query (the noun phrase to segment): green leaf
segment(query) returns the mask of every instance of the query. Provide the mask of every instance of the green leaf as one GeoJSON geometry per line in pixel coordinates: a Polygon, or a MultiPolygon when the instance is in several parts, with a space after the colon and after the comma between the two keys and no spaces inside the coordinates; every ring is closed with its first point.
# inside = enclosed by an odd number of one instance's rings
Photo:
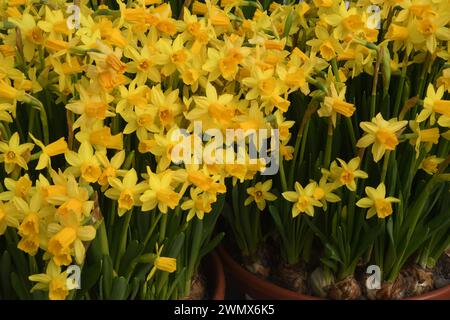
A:
{"type": "Polygon", "coordinates": [[[344,263],[340,257],[336,250],[331,244],[327,243],[325,245],[325,255],[330,259],[332,259],[336,261],[342,263],[340,264],[344,264],[344,263]]]}
{"type": "Polygon", "coordinates": [[[282,239],[285,244],[288,244],[289,242],[286,236],[286,232],[284,228],[284,226],[281,220],[279,213],[278,208],[272,205],[269,205],[269,211],[274,221],[280,235],[281,235],[282,239]]]}
{"type": "Polygon", "coordinates": [[[8,251],[5,250],[1,258],[0,263],[0,287],[2,290],[3,297],[7,299],[12,298],[13,298],[12,293],[12,288],[10,279],[11,269],[11,258],[8,252],[8,251]]]}
{"type": "Polygon", "coordinates": [[[331,236],[333,239],[337,239],[337,235],[338,223],[337,218],[338,220],[339,212],[342,211],[338,209],[333,215],[332,218],[331,235],[331,236]]]}
{"type": "Polygon", "coordinates": [[[336,272],[338,268],[336,263],[333,261],[329,259],[325,258],[321,258],[320,260],[324,265],[328,267],[335,272],[336,272]]]}
{"type": "Polygon", "coordinates": [[[29,291],[23,282],[15,272],[11,273],[11,283],[13,288],[19,299],[23,300],[27,300],[31,299],[31,297],[29,291]]]}
{"type": "Polygon", "coordinates": [[[193,233],[192,246],[190,252],[190,258],[189,256],[187,275],[190,277],[193,273],[194,272],[197,265],[199,259],[199,255],[201,248],[201,242],[203,230],[203,221],[197,219],[194,223],[193,233]]]}
{"type": "Polygon", "coordinates": [[[406,251],[403,257],[405,261],[428,239],[431,235],[429,231],[429,228],[420,226],[415,229],[415,231],[412,236],[406,251]]]}
{"type": "Polygon", "coordinates": [[[365,232],[363,237],[358,241],[359,245],[356,246],[355,254],[352,256],[359,259],[360,256],[371,246],[382,231],[381,227],[378,225],[367,231],[365,232]]]}
{"type": "Polygon", "coordinates": [[[134,275],[134,277],[139,279],[140,281],[144,281],[146,278],[153,264],[142,264],[137,266],[134,275]]]}
{"type": "Polygon", "coordinates": [[[201,258],[210,252],[220,243],[226,233],[222,232],[218,234],[202,248],[200,252],[200,256],[201,258]]]}
{"type": "MultiPolygon", "coordinates": [[[[31,293],[31,299],[34,300],[48,300],[48,292],[39,290],[37,290],[31,293]]],[[[70,293],[69,296],[68,295],[67,300],[71,299],[70,298],[70,293]]],[[[75,293],[73,292],[75,291],[71,291],[71,294],[75,293]]]]}
{"type": "Polygon", "coordinates": [[[394,218],[390,217],[387,222],[386,228],[387,230],[387,232],[391,241],[392,246],[395,247],[395,240],[393,232],[393,219],[394,218]]]}
{"type": "Polygon", "coordinates": [[[126,299],[127,295],[128,287],[128,282],[126,278],[122,277],[116,277],[113,282],[111,295],[110,298],[112,300],[122,300],[126,299]]]}
{"type": "Polygon", "coordinates": [[[174,240],[172,244],[172,245],[168,251],[168,257],[172,257],[176,258],[178,256],[181,249],[184,243],[185,238],[185,234],[183,232],[179,234],[178,235],[174,240]]]}
{"type": "Polygon", "coordinates": [[[331,241],[323,232],[319,230],[315,224],[308,218],[305,219],[305,221],[318,238],[319,237],[324,244],[326,243],[330,243],[331,241]]]}
{"type": "Polygon", "coordinates": [[[26,277],[29,275],[28,266],[28,262],[23,252],[18,249],[14,246],[9,243],[8,244],[8,251],[10,254],[15,267],[21,277],[26,277]]]}
{"type": "Polygon", "coordinates": [[[382,63],[382,69],[383,85],[384,91],[386,94],[389,88],[391,76],[391,72],[390,61],[391,61],[390,57],[390,53],[388,48],[386,44],[379,49],[382,50],[382,58],[383,56],[382,63]]]}
{"type": "MultiPolygon", "coordinates": [[[[169,257],[173,257],[174,258],[179,257],[179,254],[183,246],[185,239],[185,234],[182,232],[176,237],[167,252],[167,256],[169,257]]],[[[157,295],[160,299],[164,299],[166,297],[165,292],[167,292],[167,288],[166,285],[168,280],[169,274],[168,272],[160,272],[158,273],[157,274],[157,295]]]]}
{"type": "Polygon", "coordinates": [[[217,220],[220,215],[224,209],[225,199],[225,195],[220,195],[217,199],[217,201],[213,204],[212,208],[212,212],[204,217],[203,220],[203,229],[204,229],[202,241],[203,242],[210,238],[211,234],[213,233],[217,223],[217,220]]]}
{"type": "Polygon", "coordinates": [[[288,15],[285,22],[284,29],[284,35],[283,35],[286,39],[289,35],[290,31],[292,27],[292,25],[296,16],[296,15],[295,11],[291,10],[288,15]]]}
{"type": "Polygon", "coordinates": [[[129,300],[135,300],[139,292],[140,286],[140,280],[136,277],[134,277],[131,284],[131,290],[132,288],[130,295],[129,300]]]}
{"type": "Polygon", "coordinates": [[[235,239],[234,239],[238,246],[241,252],[248,252],[248,247],[244,237],[242,227],[238,219],[238,218],[233,216],[233,210],[228,203],[225,203],[223,207],[222,215],[223,215],[231,228],[232,233],[235,239]]]}
{"type": "Polygon", "coordinates": [[[112,261],[110,256],[104,255],[102,261],[103,259],[103,270],[102,275],[103,279],[102,283],[103,287],[103,297],[106,299],[110,299],[111,295],[112,286],[113,280],[113,268],[112,261]]]}
{"type": "MultiPolygon", "coordinates": [[[[180,284],[183,279],[184,279],[186,271],[186,267],[182,267],[184,268],[179,272],[177,274],[169,289],[167,293],[167,295],[169,299],[173,299],[177,297],[175,297],[172,297],[174,291],[178,285],[179,284],[180,284]]],[[[183,297],[178,297],[179,298],[185,298],[183,297]]]]}
{"type": "Polygon", "coordinates": [[[141,252],[142,246],[137,240],[133,240],[128,243],[128,244],[124,255],[121,260],[120,265],[119,274],[124,274],[124,273],[135,258],[138,257],[139,253],[141,252]]]}
{"type": "Polygon", "coordinates": [[[83,269],[81,276],[81,288],[80,295],[82,296],[88,292],[95,285],[99,279],[102,271],[102,260],[98,261],[92,265],[88,266],[84,266],[83,269]]]}
{"type": "Polygon", "coordinates": [[[347,262],[347,257],[345,254],[345,244],[344,235],[341,227],[339,226],[337,230],[337,249],[339,253],[340,258],[342,259],[344,264],[347,262]]]}

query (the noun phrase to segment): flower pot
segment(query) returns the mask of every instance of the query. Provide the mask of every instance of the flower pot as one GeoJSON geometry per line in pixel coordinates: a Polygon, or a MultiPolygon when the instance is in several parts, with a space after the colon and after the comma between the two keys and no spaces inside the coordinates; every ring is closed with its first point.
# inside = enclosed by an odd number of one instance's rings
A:
{"type": "Polygon", "coordinates": [[[418,296],[410,297],[403,299],[406,300],[450,300],[450,285],[448,285],[443,287],[426,293],[418,296]]]}
{"type": "Polygon", "coordinates": [[[268,300],[320,300],[320,298],[301,294],[295,292],[281,287],[273,283],[258,277],[254,275],[245,269],[228,254],[225,248],[221,245],[217,250],[221,257],[225,267],[243,294],[244,293],[253,299],[268,300]]]}
{"type": "MultiPolygon", "coordinates": [[[[221,245],[217,250],[220,255],[226,270],[235,281],[242,293],[246,294],[253,299],[270,300],[322,300],[321,298],[297,293],[293,291],[283,288],[273,283],[258,277],[254,275],[245,269],[229,255],[225,248],[221,245]]],[[[406,298],[405,300],[450,300],[450,284],[444,287],[418,296],[406,298]]]]}
{"type": "Polygon", "coordinates": [[[216,252],[212,252],[206,256],[203,263],[203,267],[204,273],[206,277],[209,291],[209,299],[214,300],[223,300],[225,296],[225,287],[226,289],[224,270],[221,259],[219,257],[216,252]]]}

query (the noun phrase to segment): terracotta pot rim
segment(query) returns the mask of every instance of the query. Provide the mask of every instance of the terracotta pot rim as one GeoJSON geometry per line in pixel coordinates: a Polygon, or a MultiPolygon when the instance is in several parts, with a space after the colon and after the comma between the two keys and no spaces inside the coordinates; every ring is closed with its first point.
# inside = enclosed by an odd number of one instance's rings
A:
{"type": "Polygon", "coordinates": [[[224,300],[225,294],[226,284],[224,270],[222,262],[217,253],[213,251],[213,252],[209,253],[205,258],[205,275],[207,279],[208,283],[211,287],[210,292],[211,293],[210,300],[224,300]]]}
{"type": "Polygon", "coordinates": [[[224,245],[220,245],[217,249],[226,268],[236,277],[239,282],[238,285],[240,286],[244,285],[249,286],[250,292],[252,285],[254,290],[256,286],[260,289],[256,291],[267,293],[268,297],[267,298],[277,299],[296,300],[322,300],[321,298],[317,297],[300,294],[290,290],[281,287],[271,282],[262,279],[258,277],[246,270],[230,256],[223,246],[224,245]],[[246,283],[243,283],[245,279],[246,283]]]}
{"type": "MultiPolygon", "coordinates": [[[[241,282],[245,279],[246,280],[246,284],[239,283],[238,285],[243,285],[251,291],[254,290],[254,291],[267,294],[267,299],[294,300],[326,300],[319,297],[301,294],[281,287],[273,283],[256,276],[245,269],[229,255],[227,251],[223,245],[220,245],[217,249],[222,259],[225,266],[231,274],[241,282]],[[259,288],[249,288],[253,285],[259,288]]],[[[450,299],[450,285],[448,285],[443,287],[418,296],[409,297],[402,300],[427,300],[450,299]]]]}
{"type": "Polygon", "coordinates": [[[404,300],[450,300],[450,284],[445,286],[423,294],[406,298],[402,299],[404,300]]]}

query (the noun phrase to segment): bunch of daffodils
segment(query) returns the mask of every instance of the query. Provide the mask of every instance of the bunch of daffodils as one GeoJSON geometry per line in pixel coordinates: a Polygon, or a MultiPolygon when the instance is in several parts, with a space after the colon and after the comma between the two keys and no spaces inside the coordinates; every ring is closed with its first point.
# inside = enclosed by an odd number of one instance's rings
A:
{"type": "MultiPolygon", "coordinates": [[[[276,105],[270,116],[279,130],[280,148],[279,172],[273,177],[259,173],[250,180],[231,186],[230,205],[224,212],[237,245],[241,251],[243,265],[251,272],[298,292],[336,299],[394,299],[418,294],[438,288],[439,259],[450,246],[450,217],[448,209],[450,130],[449,74],[450,8],[448,1],[312,1],[284,5],[273,3],[254,12],[251,21],[259,21],[267,11],[271,17],[282,16],[282,21],[272,20],[272,33],[285,43],[282,56],[290,60],[285,64],[280,60],[257,75],[273,84],[271,92],[276,92],[278,78],[289,87],[286,106],[276,105]],[[381,272],[381,286],[374,288],[366,284],[366,268],[372,265],[378,266],[381,272]]],[[[253,89],[246,96],[265,106],[264,88],[259,86],[259,95],[253,89]]],[[[265,42],[255,66],[268,62],[263,54],[273,49],[265,42]]]]}
{"type": "Polygon", "coordinates": [[[205,288],[191,287],[201,275],[201,259],[217,245],[225,234],[213,231],[222,210],[248,269],[298,291],[339,299],[370,298],[397,298],[435,288],[431,270],[450,243],[448,205],[450,103],[449,31],[450,8],[446,0],[371,1],[318,1],[284,4],[254,1],[168,1],[156,0],[78,1],[68,10],[65,1],[0,1],[0,237],[1,297],[65,299],[192,299],[205,297],[205,288]],[[368,290],[357,281],[359,269],[374,264],[380,267],[383,281],[380,289],[368,290]],[[261,138],[254,132],[270,134],[261,138]]]}
{"type": "Polygon", "coordinates": [[[279,37],[273,22],[281,23],[286,15],[280,12],[272,16],[261,10],[257,19],[247,19],[238,3],[186,2],[185,6],[157,1],[113,1],[101,2],[79,1],[70,6],[63,1],[35,2],[37,1],[0,1],[0,165],[0,263],[2,267],[1,297],[68,299],[155,299],[200,298],[191,287],[202,271],[200,261],[223,237],[222,233],[212,233],[223,204],[227,178],[233,183],[251,179],[268,165],[263,159],[254,164],[249,157],[249,140],[238,150],[207,135],[213,129],[224,135],[229,129],[270,130],[284,124],[282,114],[289,107],[288,94],[299,88],[307,89],[305,73],[300,80],[293,74],[301,60],[301,53],[285,54],[286,39],[279,37]],[[234,157],[244,154],[243,162],[224,162],[225,154],[234,157]],[[208,157],[198,156],[199,147],[210,150],[208,157]],[[278,111],[278,120],[272,120],[272,114],[278,111]]]}

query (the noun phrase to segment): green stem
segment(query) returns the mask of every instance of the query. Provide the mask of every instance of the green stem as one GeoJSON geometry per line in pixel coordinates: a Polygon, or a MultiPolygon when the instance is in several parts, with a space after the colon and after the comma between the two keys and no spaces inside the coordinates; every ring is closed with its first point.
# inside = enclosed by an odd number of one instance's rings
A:
{"type": "Polygon", "coordinates": [[[332,67],[333,73],[337,82],[340,82],[339,71],[336,60],[334,57],[331,61],[331,65],[332,67]]]}
{"type": "Polygon", "coordinates": [[[160,227],[159,242],[160,244],[164,241],[166,232],[167,218],[167,212],[166,214],[162,213],[162,219],[160,227]]]}
{"type": "Polygon", "coordinates": [[[44,106],[41,101],[34,97],[34,96],[27,94],[25,94],[25,97],[24,102],[32,105],[39,108],[40,113],[40,117],[42,126],[43,136],[43,141],[45,145],[49,145],[49,134],[48,123],[47,114],[44,106]]]}
{"type": "Polygon", "coordinates": [[[47,117],[51,119],[53,119],[53,111],[52,107],[51,107],[53,103],[52,102],[52,98],[50,94],[50,91],[46,90],[45,91],[45,104],[47,107],[47,117]]]}
{"type": "MultiPolygon", "coordinates": [[[[245,231],[245,238],[247,239],[248,247],[248,254],[250,258],[253,258],[256,251],[257,245],[257,240],[253,235],[252,222],[255,223],[253,222],[255,221],[251,221],[250,216],[251,215],[255,214],[255,211],[249,212],[248,207],[249,206],[243,206],[242,211],[242,220],[243,228],[245,231]]],[[[256,214],[259,214],[258,209],[256,209],[256,214]]]]}
{"type": "Polygon", "coordinates": [[[259,247],[261,243],[261,223],[260,218],[261,212],[257,207],[256,209],[253,213],[253,217],[252,222],[253,223],[252,234],[253,240],[254,238],[255,248],[254,253],[256,253],[256,252],[259,247]]]}
{"type": "Polygon", "coordinates": [[[30,274],[34,274],[38,273],[38,268],[35,257],[33,256],[28,256],[29,258],[29,266],[30,274]]]}
{"type": "Polygon", "coordinates": [[[356,139],[354,130],[352,121],[350,117],[345,117],[348,130],[350,137],[352,148],[354,155],[358,154],[357,153],[356,143],[356,139]]]}
{"type": "Polygon", "coordinates": [[[144,251],[150,239],[153,234],[154,230],[156,227],[159,221],[163,214],[159,213],[155,220],[152,224],[148,232],[147,233],[145,238],[142,244],[143,244],[142,249],[144,251]]]}
{"type": "Polygon", "coordinates": [[[402,230],[402,235],[401,235],[404,240],[403,250],[401,250],[401,254],[399,254],[395,264],[392,268],[389,273],[388,281],[392,282],[397,278],[398,274],[403,266],[408,257],[405,256],[408,248],[410,248],[410,244],[411,238],[422,215],[428,199],[434,188],[440,181],[438,175],[434,175],[427,183],[421,193],[410,207],[408,207],[408,217],[409,219],[408,224],[408,228],[402,230]]]}
{"type": "Polygon", "coordinates": [[[304,156],[306,148],[306,143],[308,135],[309,127],[309,122],[308,122],[305,128],[304,134],[303,134],[301,146],[300,150],[300,154],[298,164],[298,168],[303,162],[304,156]]]}
{"type": "Polygon", "coordinates": [[[423,92],[425,87],[426,79],[426,75],[428,72],[429,65],[432,59],[431,60],[431,55],[428,53],[424,64],[422,66],[421,75],[420,75],[418,87],[416,92],[419,98],[419,99],[423,98],[423,92]]]}
{"type": "Polygon", "coordinates": [[[354,232],[353,227],[354,229],[354,225],[355,205],[355,192],[351,192],[349,196],[348,206],[347,211],[347,218],[348,234],[348,238],[351,242],[354,232]]]}
{"type": "Polygon", "coordinates": [[[242,217],[241,211],[239,205],[239,197],[238,182],[232,188],[232,195],[231,193],[232,200],[232,209],[230,215],[230,223],[234,224],[235,231],[237,235],[236,237],[236,241],[241,250],[243,256],[249,256],[249,246],[246,238],[244,234],[243,225],[241,221],[242,217]]]}
{"type": "Polygon", "coordinates": [[[46,146],[47,145],[50,143],[49,138],[49,132],[47,115],[44,107],[43,104],[40,104],[40,117],[42,125],[43,137],[43,142],[46,146]]]}
{"type": "Polygon", "coordinates": [[[393,115],[394,117],[398,117],[400,108],[400,104],[402,99],[402,93],[405,81],[407,70],[408,55],[405,52],[405,56],[403,62],[403,67],[401,73],[400,80],[398,85],[396,98],[394,106],[393,115]]]}
{"type": "Polygon", "coordinates": [[[39,159],[40,155],[41,157],[42,151],[40,151],[36,153],[31,155],[30,160],[31,161],[33,161],[39,159]]]}
{"type": "Polygon", "coordinates": [[[16,117],[15,121],[14,122],[15,125],[21,141],[25,139],[23,138],[27,138],[24,135],[24,130],[23,132],[22,126],[20,121],[20,117],[16,117]]]}
{"type": "Polygon", "coordinates": [[[6,127],[4,124],[0,123],[0,130],[1,136],[4,140],[8,141],[10,138],[11,134],[9,128],[10,127],[6,125],[6,127]]]}
{"type": "Polygon", "coordinates": [[[331,160],[332,145],[333,135],[333,127],[331,119],[329,119],[328,129],[326,145],[324,161],[324,168],[329,168],[331,160]]]}
{"type": "Polygon", "coordinates": [[[280,154],[280,162],[279,160],[280,166],[280,174],[281,184],[283,192],[287,191],[288,190],[286,178],[284,169],[283,160],[282,156],[280,154]]]}
{"type": "Polygon", "coordinates": [[[140,251],[136,258],[131,262],[126,273],[126,278],[129,278],[134,270],[138,262],[142,262],[143,253],[144,253],[147,245],[149,241],[152,236],[155,229],[160,219],[163,214],[159,213],[157,217],[152,223],[151,227],[149,229],[143,242],[142,241],[142,246],[140,251]]]}
{"type": "Polygon", "coordinates": [[[378,47],[376,51],[377,53],[377,58],[374,70],[374,73],[372,87],[372,92],[370,102],[370,119],[372,119],[375,115],[376,107],[377,93],[378,75],[381,61],[380,57],[381,57],[379,48],[378,47]]]}
{"type": "Polygon", "coordinates": [[[124,224],[123,224],[121,233],[120,240],[117,257],[116,258],[115,268],[116,272],[118,272],[120,267],[120,262],[126,250],[127,236],[128,231],[133,211],[131,210],[125,213],[125,219],[124,224]]]}
{"type": "Polygon", "coordinates": [[[300,147],[300,143],[302,140],[303,132],[302,128],[300,128],[298,133],[297,136],[295,143],[293,157],[289,172],[288,180],[288,184],[290,188],[293,184],[295,167],[296,167],[296,161],[298,154],[299,149],[300,147]]]}
{"type": "Polygon", "coordinates": [[[384,158],[382,170],[381,180],[384,184],[385,180],[387,171],[389,160],[390,155],[390,151],[386,151],[385,157],[384,158]]]}
{"type": "MultiPolygon", "coordinates": [[[[28,115],[29,119],[28,120],[28,132],[34,134],[35,118],[35,114],[36,110],[33,108],[31,108],[28,115]]],[[[32,136],[28,135],[27,140],[29,142],[31,141],[31,137],[32,136]]]]}
{"type": "Polygon", "coordinates": [[[306,138],[310,120],[311,116],[317,108],[318,103],[317,99],[313,98],[309,104],[301,122],[299,130],[297,134],[294,150],[293,157],[289,172],[288,183],[288,187],[292,188],[293,187],[295,172],[295,168],[300,165],[303,160],[303,156],[301,156],[298,165],[296,161],[298,156],[298,152],[301,144],[300,154],[304,153],[304,145],[306,142],[306,138]],[[302,137],[305,136],[305,138],[302,137]]]}
{"type": "Polygon", "coordinates": [[[103,220],[99,227],[99,236],[101,249],[102,255],[106,255],[109,256],[109,247],[107,233],[106,234],[105,220],[103,220]]]}
{"type": "Polygon", "coordinates": [[[327,92],[326,86],[321,82],[317,80],[316,80],[309,76],[307,76],[307,82],[313,85],[319,89],[324,92],[327,92]]]}
{"type": "Polygon", "coordinates": [[[109,214],[108,217],[109,218],[108,229],[109,233],[112,234],[113,232],[114,224],[117,213],[117,208],[116,210],[117,204],[117,202],[116,201],[112,201],[111,203],[110,201],[111,207],[111,208],[108,213],[109,214]]]}

